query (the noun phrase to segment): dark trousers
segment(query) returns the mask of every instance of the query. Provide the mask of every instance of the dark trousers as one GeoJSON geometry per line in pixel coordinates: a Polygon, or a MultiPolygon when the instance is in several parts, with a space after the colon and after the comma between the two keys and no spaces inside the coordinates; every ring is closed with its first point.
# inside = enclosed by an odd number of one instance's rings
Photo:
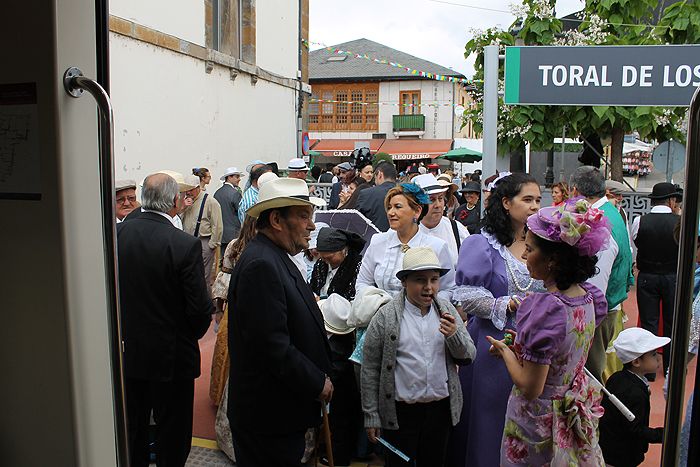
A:
{"type": "Polygon", "coordinates": [[[334,386],[333,398],[330,405],[329,422],[332,438],[332,447],[335,464],[342,465],[349,465],[356,449],[359,429],[362,425],[362,415],[360,395],[355,382],[355,378],[352,366],[348,366],[341,374],[334,374],[331,379],[334,386]]]}
{"type": "MultiPolygon", "coordinates": [[[[231,430],[237,467],[302,467],[301,460],[304,454],[306,429],[292,433],[278,434],[264,434],[254,433],[244,427],[239,427],[231,422],[231,430]]],[[[275,424],[271,419],[270,423],[275,424]]]]}
{"type": "Polygon", "coordinates": [[[131,463],[131,467],[149,467],[149,426],[151,411],[156,424],[156,454],[158,467],[181,467],[185,465],[191,448],[193,413],[194,379],[165,382],[154,382],[127,378],[125,382],[126,390],[126,406],[128,422],[128,433],[131,463]]]}
{"type": "MultiPolygon", "coordinates": [[[[676,274],[653,274],[639,271],[637,289],[637,300],[641,327],[657,335],[659,330],[659,316],[663,312],[663,336],[670,338],[672,330],[676,280],[676,274]]],[[[663,367],[665,375],[669,365],[670,353],[670,344],[663,347],[663,367]]]]}
{"type": "Polygon", "coordinates": [[[402,402],[396,402],[396,407],[399,430],[382,430],[382,437],[409,457],[411,461],[407,463],[386,449],[386,467],[403,467],[407,466],[422,467],[443,467],[446,459],[447,444],[452,427],[449,398],[434,402],[409,404],[402,402]]]}

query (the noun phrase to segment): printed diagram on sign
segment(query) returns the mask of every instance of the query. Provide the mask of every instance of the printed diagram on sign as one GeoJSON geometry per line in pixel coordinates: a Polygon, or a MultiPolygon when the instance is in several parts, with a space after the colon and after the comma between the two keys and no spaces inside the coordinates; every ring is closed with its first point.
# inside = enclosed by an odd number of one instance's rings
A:
{"type": "Polygon", "coordinates": [[[41,200],[40,146],[36,87],[35,83],[17,83],[0,85],[0,199],[31,200],[41,200]]]}
{"type": "Polygon", "coordinates": [[[4,115],[0,114],[0,183],[4,183],[10,180],[14,173],[16,158],[21,157],[23,152],[25,152],[29,134],[30,120],[29,115],[4,115]]]}

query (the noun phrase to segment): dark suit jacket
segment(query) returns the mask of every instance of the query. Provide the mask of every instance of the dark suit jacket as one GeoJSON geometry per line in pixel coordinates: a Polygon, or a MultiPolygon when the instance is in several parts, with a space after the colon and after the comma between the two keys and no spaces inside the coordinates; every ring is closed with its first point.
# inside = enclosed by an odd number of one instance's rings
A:
{"type": "Polygon", "coordinates": [[[197,341],[206,333],[211,320],[212,304],[205,281],[200,241],[173,226],[167,219],[155,213],[143,212],[137,217],[118,224],[117,229],[120,300],[124,346],[124,368],[126,377],[154,381],[170,381],[178,379],[192,379],[200,376],[200,353],[197,341]]]}
{"type": "Polygon", "coordinates": [[[647,451],[649,443],[661,443],[663,435],[663,428],[649,428],[650,406],[650,395],[648,387],[635,375],[624,369],[613,374],[606,382],[606,388],[633,412],[636,418],[630,423],[605,395],[602,404],[605,411],[599,425],[600,431],[600,443],[606,463],[619,467],[636,466],[644,462],[644,455],[647,451]]]}
{"type": "Polygon", "coordinates": [[[342,182],[337,182],[332,185],[330,197],[328,205],[329,209],[335,209],[339,206],[340,200],[339,195],[342,189],[342,182]]]}
{"type": "Polygon", "coordinates": [[[237,263],[231,276],[228,299],[230,310],[228,343],[231,362],[229,383],[228,416],[232,425],[258,433],[292,433],[320,424],[321,404],[316,400],[323,388],[326,376],[331,374],[330,350],[320,311],[310,288],[286,253],[260,232],[246,247],[237,263]]]}
{"type": "Polygon", "coordinates": [[[374,223],[374,224],[380,231],[385,232],[389,230],[389,226],[384,203],[387,192],[396,185],[396,181],[387,181],[379,185],[363,190],[358,197],[357,205],[357,209],[374,223]]]}
{"type": "Polygon", "coordinates": [[[239,235],[241,223],[238,217],[238,208],[242,197],[241,193],[229,184],[225,184],[214,193],[214,197],[219,203],[221,207],[223,230],[221,242],[228,243],[239,235]]]}

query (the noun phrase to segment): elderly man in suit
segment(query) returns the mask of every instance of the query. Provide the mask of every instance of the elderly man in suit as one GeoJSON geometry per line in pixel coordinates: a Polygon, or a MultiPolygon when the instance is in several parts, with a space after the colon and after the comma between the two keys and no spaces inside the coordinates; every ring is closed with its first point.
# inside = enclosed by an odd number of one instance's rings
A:
{"type": "Polygon", "coordinates": [[[306,183],[298,179],[283,178],[269,181],[261,186],[257,203],[248,210],[247,214],[256,218],[257,234],[245,248],[232,273],[228,299],[233,314],[229,315],[229,332],[230,368],[228,414],[238,467],[278,467],[300,466],[305,447],[305,433],[320,424],[321,404],[330,400],[334,389],[328,375],[331,371],[330,350],[321,314],[312,291],[290,258],[308,247],[310,236],[315,227],[312,219],[314,205],[324,205],[323,200],[308,196],[306,183]]]}
{"type": "Polygon", "coordinates": [[[205,281],[200,240],[176,228],[174,219],[182,201],[177,182],[167,174],[158,173],[148,176],[144,181],[142,193],[143,211],[141,215],[117,226],[120,301],[123,330],[124,366],[131,465],[135,467],[149,466],[148,431],[151,410],[156,423],[156,455],[159,466],[184,466],[191,447],[194,381],[200,374],[200,353],[197,341],[205,334],[211,321],[212,305],[205,281]]]}
{"type": "Polygon", "coordinates": [[[357,209],[374,223],[374,224],[380,231],[385,232],[389,230],[389,225],[384,202],[386,195],[390,189],[396,185],[397,171],[394,165],[386,160],[378,164],[374,171],[375,183],[374,187],[363,190],[358,197],[357,209]]]}
{"type": "Polygon", "coordinates": [[[239,184],[241,177],[241,172],[235,167],[229,167],[220,179],[224,184],[214,193],[214,197],[221,207],[221,215],[223,227],[223,231],[221,239],[221,256],[223,257],[227,246],[229,242],[238,237],[242,223],[238,217],[238,211],[240,203],[242,199],[242,193],[239,184]]]}

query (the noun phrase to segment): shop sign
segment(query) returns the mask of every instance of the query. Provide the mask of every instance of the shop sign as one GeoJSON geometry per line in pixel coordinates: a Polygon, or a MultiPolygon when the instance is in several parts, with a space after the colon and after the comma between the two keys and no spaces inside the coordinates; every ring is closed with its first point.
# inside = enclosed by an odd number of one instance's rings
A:
{"type": "Polygon", "coordinates": [[[431,154],[425,153],[403,153],[401,154],[393,154],[392,157],[395,160],[413,160],[426,159],[431,158],[431,154]]]}

